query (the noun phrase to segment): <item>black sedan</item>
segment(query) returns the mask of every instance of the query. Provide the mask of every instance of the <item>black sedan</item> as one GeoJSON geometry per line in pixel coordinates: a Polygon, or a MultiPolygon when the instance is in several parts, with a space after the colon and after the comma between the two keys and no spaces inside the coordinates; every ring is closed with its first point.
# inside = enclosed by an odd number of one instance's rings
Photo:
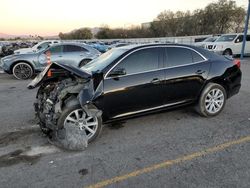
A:
{"type": "Polygon", "coordinates": [[[238,93],[241,86],[241,78],[240,61],[217,55],[204,49],[186,45],[168,44],[149,44],[147,45],[131,45],[110,50],[80,69],[69,65],[53,63],[49,66],[27,86],[31,89],[40,86],[35,104],[35,110],[40,122],[40,126],[45,133],[63,130],[67,126],[71,126],[81,130],[85,131],[89,142],[93,140],[100,134],[103,124],[165,109],[186,105],[193,104],[201,115],[208,117],[218,115],[223,109],[226,103],[226,99],[238,93]]]}

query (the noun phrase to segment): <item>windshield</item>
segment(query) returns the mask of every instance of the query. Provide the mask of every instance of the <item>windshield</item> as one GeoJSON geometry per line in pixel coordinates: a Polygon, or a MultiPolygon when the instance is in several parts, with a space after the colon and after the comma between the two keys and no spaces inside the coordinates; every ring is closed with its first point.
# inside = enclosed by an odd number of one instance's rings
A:
{"type": "Polygon", "coordinates": [[[208,37],[210,38],[206,38],[203,42],[213,42],[218,38],[216,37],[208,37]]]}
{"type": "Polygon", "coordinates": [[[233,41],[236,37],[238,35],[223,35],[219,37],[216,41],[217,42],[229,42],[233,41]]]}
{"type": "Polygon", "coordinates": [[[121,55],[126,51],[126,49],[122,49],[116,48],[118,49],[112,49],[93,60],[81,68],[82,70],[86,70],[88,72],[96,72],[101,71],[111,63],[117,58],[121,55]]]}
{"type": "Polygon", "coordinates": [[[32,49],[35,51],[40,51],[49,47],[51,43],[52,42],[42,42],[40,43],[39,43],[33,46],[32,49]]]}

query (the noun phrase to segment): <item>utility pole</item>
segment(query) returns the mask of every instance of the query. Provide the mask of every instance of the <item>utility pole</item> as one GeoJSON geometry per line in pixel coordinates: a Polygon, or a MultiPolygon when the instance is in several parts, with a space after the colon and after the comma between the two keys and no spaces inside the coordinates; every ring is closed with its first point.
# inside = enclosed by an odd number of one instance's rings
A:
{"type": "Polygon", "coordinates": [[[241,55],[240,58],[243,59],[245,48],[246,39],[248,28],[249,19],[250,9],[250,0],[248,2],[248,6],[246,18],[245,23],[244,33],[242,47],[241,51],[241,55]]]}

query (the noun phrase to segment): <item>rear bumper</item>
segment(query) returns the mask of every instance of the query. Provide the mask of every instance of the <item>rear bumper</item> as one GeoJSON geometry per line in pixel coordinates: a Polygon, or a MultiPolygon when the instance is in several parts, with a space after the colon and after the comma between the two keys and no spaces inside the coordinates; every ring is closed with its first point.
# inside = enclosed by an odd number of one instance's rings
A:
{"type": "Polygon", "coordinates": [[[229,86],[227,94],[228,95],[227,97],[229,98],[238,93],[239,93],[241,86],[242,73],[240,69],[236,72],[234,73],[236,74],[229,75],[231,76],[227,78],[228,85],[227,83],[228,87],[229,86]]]}
{"type": "Polygon", "coordinates": [[[238,85],[233,88],[232,88],[230,92],[228,92],[228,98],[232,97],[234,95],[238,94],[240,90],[241,86],[241,84],[238,85]]]}

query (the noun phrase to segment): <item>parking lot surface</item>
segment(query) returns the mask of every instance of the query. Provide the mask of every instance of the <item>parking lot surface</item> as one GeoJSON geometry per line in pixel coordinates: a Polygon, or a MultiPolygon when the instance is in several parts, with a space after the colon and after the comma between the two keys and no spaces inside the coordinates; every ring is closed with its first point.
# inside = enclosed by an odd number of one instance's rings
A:
{"type": "Polygon", "coordinates": [[[17,80],[10,75],[0,74],[0,125],[1,129],[0,138],[0,187],[122,187],[224,187],[250,187],[250,84],[250,59],[243,61],[241,67],[243,74],[242,87],[240,93],[228,100],[224,110],[219,116],[212,118],[203,118],[196,114],[190,106],[180,109],[150,115],[133,119],[117,124],[105,126],[101,136],[95,142],[91,143],[85,151],[76,152],[61,150],[48,143],[47,138],[40,132],[34,118],[33,102],[35,98],[36,91],[26,89],[26,85],[30,82],[17,80]]]}

